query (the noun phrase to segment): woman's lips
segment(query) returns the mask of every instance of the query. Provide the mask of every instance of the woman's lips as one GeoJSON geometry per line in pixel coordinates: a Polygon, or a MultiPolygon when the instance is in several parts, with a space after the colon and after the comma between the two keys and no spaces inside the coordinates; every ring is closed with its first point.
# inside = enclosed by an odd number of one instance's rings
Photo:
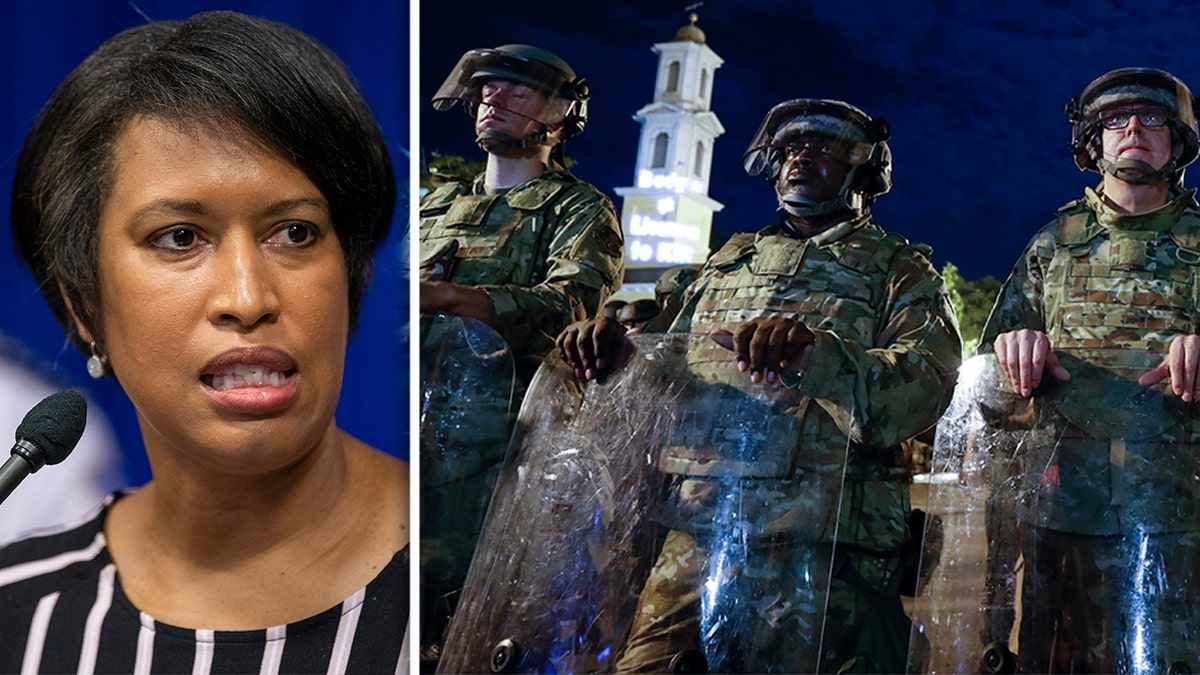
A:
{"type": "Polygon", "coordinates": [[[298,388],[299,376],[293,359],[283,351],[268,347],[230,349],[206,363],[200,378],[208,396],[221,408],[240,414],[260,415],[280,412],[290,407],[295,400],[298,388]]]}
{"type": "Polygon", "coordinates": [[[283,386],[288,374],[265,366],[257,365],[252,366],[239,364],[223,372],[203,376],[202,380],[214,389],[220,391],[248,387],[275,386],[283,386]]]}

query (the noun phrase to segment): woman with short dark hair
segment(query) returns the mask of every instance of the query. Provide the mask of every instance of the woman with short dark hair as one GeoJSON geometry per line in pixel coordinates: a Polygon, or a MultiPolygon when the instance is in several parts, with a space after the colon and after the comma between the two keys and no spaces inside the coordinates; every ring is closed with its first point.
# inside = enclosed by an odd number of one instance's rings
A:
{"type": "Polygon", "coordinates": [[[142,488],[113,495],[93,518],[80,527],[20,541],[0,551],[0,623],[9,633],[0,650],[0,672],[176,672],[213,669],[231,672],[396,672],[406,668],[402,651],[407,618],[408,467],[339,430],[334,418],[347,346],[371,272],[372,256],[389,229],[397,195],[392,167],[380,129],[342,63],[312,38],[285,25],[230,12],[209,12],[181,22],[156,22],[124,31],[106,42],[67,77],[40,113],[18,161],[12,200],[14,239],[56,315],[88,359],[90,374],[116,378],[134,403],[154,478],[142,488]]]}

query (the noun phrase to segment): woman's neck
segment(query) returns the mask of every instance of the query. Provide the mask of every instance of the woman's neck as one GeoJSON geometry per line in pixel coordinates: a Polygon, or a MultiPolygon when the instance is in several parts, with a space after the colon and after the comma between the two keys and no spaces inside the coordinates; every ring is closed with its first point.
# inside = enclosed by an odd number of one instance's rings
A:
{"type": "Polygon", "coordinates": [[[160,620],[180,626],[235,630],[253,629],[296,621],[331,607],[367,583],[408,540],[407,466],[334,429],[333,444],[270,476],[222,476],[173,469],[158,462],[154,481],[113,505],[105,524],[105,534],[127,595],[138,608],[160,620]]]}

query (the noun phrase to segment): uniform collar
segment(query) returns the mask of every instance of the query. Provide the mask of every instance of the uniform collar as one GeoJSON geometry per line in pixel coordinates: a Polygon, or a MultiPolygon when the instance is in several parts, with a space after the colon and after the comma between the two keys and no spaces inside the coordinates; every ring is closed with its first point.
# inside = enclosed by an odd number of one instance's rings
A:
{"type": "Polygon", "coordinates": [[[806,238],[801,236],[783,220],[776,224],[760,231],[758,238],[775,235],[779,235],[801,240],[807,240],[818,246],[823,246],[840,240],[867,224],[870,219],[870,213],[865,213],[837,223],[819,233],[806,238]]]}
{"type": "Polygon", "coordinates": [[[1154,210],[1138,214],[1130,214],[1120,211],[1107,202],[1103,197],[1102,185],[1095,188],[1085,188],[1085,197],[1088,204],[1095,214],[1097,223],[1108,229],[1138,230],[1145,231],[1169,231],[1176,225],[1185,211],[1196,204],[1195,199],[1196,189],[1171,188],[1171,198],[1166,204],[1154,210]]]}
{"type": "Polygon", "coordinates": [[[553,166],[547,166],[541,173],[523,182],[511,187],[498,190],[490,193],[486,190],[485,181],[485,171],[480,172],[473,180],[471,186],[471,194],[477,196],[494,196],[517,192],[531,185],[544,180],[553,178],[563,173],[561,170],[553,166]]]}

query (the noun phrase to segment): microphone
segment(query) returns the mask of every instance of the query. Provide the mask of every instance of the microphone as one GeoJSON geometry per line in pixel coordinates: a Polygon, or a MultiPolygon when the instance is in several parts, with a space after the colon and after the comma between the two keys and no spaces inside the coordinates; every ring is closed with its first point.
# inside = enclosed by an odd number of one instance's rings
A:
{"type": "Polygon", "coordinates": [[[76,390],[63,390],[46,397],[28,412],[16,429],[16,439],[11,451],[11,456],[0,468],[0,502],[4,501],[24,478],[47,464],[61,463],[72,451],[82,435],[86,422],[87,403],[84,397],[76,390]]]}

